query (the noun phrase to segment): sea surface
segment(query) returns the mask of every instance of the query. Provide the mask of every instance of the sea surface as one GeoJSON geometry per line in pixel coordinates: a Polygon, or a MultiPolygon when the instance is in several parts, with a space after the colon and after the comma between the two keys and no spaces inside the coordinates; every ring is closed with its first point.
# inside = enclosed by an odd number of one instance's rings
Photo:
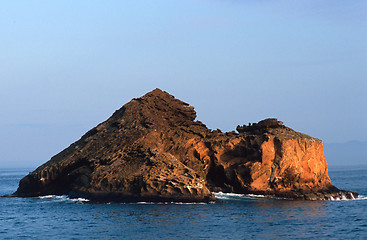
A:
{"type": "MultiPolygon", "coordinates": [[[[49,196],[33,198],[0,198],[0,239],[285,239],[367,239],[367,166],[363,167],[355,167],[329,168],[329,174],[334,185],[340,188],[355,191],[362,195],[355,200],[321,201],[293,201],[244,195],[228,194],[216,194],[222,201],[217,203],[199,204],[162,203],[158,204],[146,203],[122,204],[113,203],[109,204],[91,204],[85,199],[70,199],[65,196],[49,196]]],[[[19,180],[33,169],[0,169],[0,195],[13,193],[17,188],[19,180]]]]}

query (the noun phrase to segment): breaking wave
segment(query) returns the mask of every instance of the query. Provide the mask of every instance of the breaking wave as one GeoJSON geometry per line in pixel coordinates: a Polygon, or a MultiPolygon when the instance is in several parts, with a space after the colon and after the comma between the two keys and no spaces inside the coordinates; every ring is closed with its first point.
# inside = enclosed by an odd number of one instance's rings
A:
{"type": "MultiPolygon", "coordinates": [[[[170,204],[177,205],[204,205],[208,204],[208,203],[202,202],[137,202],[135,203],[127,203],[130,204],[153,204],[151,205],[159,204],[166,205],[170,204]]],[[[210,203],[214,203],[215,202],[210,202],[210,203]]],[[[124,204],[126,203],[121,203],[124,204]]]]}
{"type": "MultiPolygon", "coordinates": [[[[46,202],[55,203],[74,203],[78,204],[91,202],[89,201],[91,200],[84,198],[70,198],[69,196],[65,195],[60,195],[62,196],[56,195],[44,195],[46,196],[41,196],[34,198],[40,200],[43,202],[48,203],[46,202]]],[[[174,205],[202,205],[207,204],[209,203],[201,202],[134,202],[132,203],[119,203],[122,204],[138,204],[145,205],[143,204],[152,205],[156,204],[167,205],[171,204],[174,205]]],[[[108,202],[104,204],[112,204],[112,202],[108,202]]],[[[215,203],[213,202],[208,202],[211,203],[215,203]]]]}
{"type": "Polygon", "coordinates": [[[220,192],[214,192],[213,194],[220,200],[239,200],[250,199],[265,198],[265,196],[264,195],[246,194],[227,193],[220,192]]]}
{"type": "Polygon", "coordinates": [[[354,200],[367,200],[367,196],[361,195],[359,195],[357,199],[354,200]]]}
{"type": "Polygon", "coordinates": [[[65,195],[57,196],[59,195],[45,195],[47,196],[42,196],[36,197],[39,199],[45,202],[52,202],[69,203],[85,203],[90,201],[89,199],[81,198],[70,198],[69,196],[65,195]]]}
{"type": "MultiPolygon", "coordinates": [[[[214,192],[213,194],[220,200],[233,200],[260,199],[266,198],[277,199],[285,199],[287,198],[268,197],[263,195],[247,194],[226,193],[220,192],[214,192]]],[[[342,197],[333,197],[329,200],[334,201],[350,201],[357,200],[355,201],[362,200],[367,200],[367,196],[361,195],[358,196],[358,198],[349,199],[344,195],[340,196],[342,197]]]]}
{"type": "Polygon", "coordinates": [[[361,200],[367,200],[367,196],[363,195],[360,195],[356,198],[355,199],[352,193],[343,193],[341,194],[339,195],[341,196],[334,197],[330,197],[332,198],[328,200],[335,201],[349,201],[358,200],[356,201],[361,200]],[[347,196],[346,194],[347,194],[349,195],[347,196]]]}
{"type": "Polygon", "coordinates": [[[356,198],[351,199],[347,199],[344,195],[340,198],[339,197],[330,199],[332,201],[350,201],[357,200],[355,201],[363,200],[367,200],[367,196],[361,195],[360,195],[356,198]]]}
{"type": "MultiPolygon", "coordinates": [[[[213,193],[217,199],[227,201],[253,200],[269,198],[274,199],[283,199],[285,198],[280,198],[268,197],[263,195],[247,194],[228,193],[218,192],[213,192],[213,193]]],[[[84,198],[71,198],[66,195],[57,196],[59,195],[47,195],[44,196],[35,197],[45,203],[51,202],[49,203],[69,203],[78,204],[87,203],[91,200],[84,198]]],[[[140,205],[149,204],[159,204],[166,205],[170,204],[175,205],[194,205],[207,204],[209,203],[197,202],[191,202],[193,203],[187,202],[137,202],[135,203],[120,203],[123,204],[142,204],[140,205]]],[[[329,200],[334,201],[350,201],[357,200],[355,201],[363,200],[367,200],[367,196],[363,195],[359,195],[359,197],[355,199],[350,199],[346,198],[343,194],[341,197],[336,197],[329,200]]],[[[216,202],[208,202],[211,204],[216,202]]]]}

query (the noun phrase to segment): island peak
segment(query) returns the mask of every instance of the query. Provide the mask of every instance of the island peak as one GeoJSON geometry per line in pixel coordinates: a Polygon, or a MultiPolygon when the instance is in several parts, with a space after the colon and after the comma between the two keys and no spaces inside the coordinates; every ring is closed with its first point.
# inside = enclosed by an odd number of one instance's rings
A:
{"type": "Polygon", "coordinates": [[[153,201],[207,202],[216,200],[213,192],[249,193],[296,199],[331,199],[341,195],[350,198],[356,197],[357,193],[340,190],[331,184],[324,155],[322,142],[305,134],[299,133],[287,127],[275,118],[266,119],[256,123],[237,127],[238,133],[230,132],[212,131],[199,121],[195,121],[196,113],[192,106],[157,88],[139,98],[135,98],[115,112],[110,118],[89,131],[77,141],[21,180],[18,189],[13,195],[24,197],[46,195],[60,195],[65,194],[75,197],[83,197],[98,201],[116,201],[120,202],[153,201]]]}

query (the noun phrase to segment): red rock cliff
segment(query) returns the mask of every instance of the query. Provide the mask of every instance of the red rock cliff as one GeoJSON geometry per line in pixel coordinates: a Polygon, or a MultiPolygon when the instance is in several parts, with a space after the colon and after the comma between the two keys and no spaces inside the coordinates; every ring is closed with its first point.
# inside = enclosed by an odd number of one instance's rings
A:
{"type": "Polygon", "coordinates": [[[196,115],[194,108],[163,91],[157,89],[140,98],[134,99],[115,112],[110,118],[88,132],[83,137],[21,180],[16,196],[33,196],[53,194],[68,194],[75,197],[86,197],[100,201],[211,201],[215,199],[211,191],[218,191],[242,193],[254,193],[300,199],[327,199],[341,195],[352,198],[358,194],[339,190],[331,184],[328,174],[321,141],[286,127],[275,119],[268,119],[252,125],[236,127],[238,132],[221,133],[220,131],[212,131],[199,121],[195,121],[196,115]]]}

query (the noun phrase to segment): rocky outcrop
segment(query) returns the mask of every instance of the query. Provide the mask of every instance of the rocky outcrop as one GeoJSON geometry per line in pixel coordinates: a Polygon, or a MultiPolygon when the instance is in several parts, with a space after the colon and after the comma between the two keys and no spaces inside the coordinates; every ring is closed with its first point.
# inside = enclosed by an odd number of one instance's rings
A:
{"type": "Polygon", "coordinates": [[[210,130],[200,121],[195,121],[196,115],[194,108],[163,91],[156,89],[140,98],[134,99],[115,112],[110,118],[88,132],[79,140],[52,158],[20,181],[19,187],[14,195],[24,197],[55,194],[67,194],[73,197],[84,197],[98,201],[120,201],[124,202],[147,201],[162,201],[205,202],[216,200],[212,191],[261,194],[298,199],[330,199],[345,196],[349,198],[357,197],[356,193],[339,190],[331,184],[323,151],[322,141],[288,128],[276,119],[267,119],[255,124],[237,126],[237,132],[224,133],[210,130]]]}

